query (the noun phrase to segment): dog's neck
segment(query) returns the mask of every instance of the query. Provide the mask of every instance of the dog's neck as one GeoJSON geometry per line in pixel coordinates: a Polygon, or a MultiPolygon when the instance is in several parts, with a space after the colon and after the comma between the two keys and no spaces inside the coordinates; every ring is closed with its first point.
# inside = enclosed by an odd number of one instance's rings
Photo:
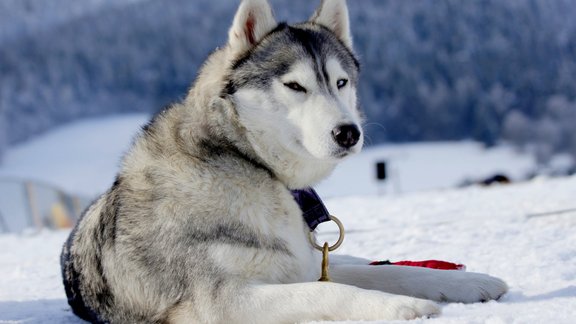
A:
{"type": "Polygon", "coordinates": [[[280,181],[282,181],[289,189],[299,189],[313,186],[325,178],[332,172],[336,165],[335,163],[308,158],[308,159],[288,151],[278,143],[272,138],[246,130],[246,137],[257,156],[265,162],[270,168],[280,181]]]}

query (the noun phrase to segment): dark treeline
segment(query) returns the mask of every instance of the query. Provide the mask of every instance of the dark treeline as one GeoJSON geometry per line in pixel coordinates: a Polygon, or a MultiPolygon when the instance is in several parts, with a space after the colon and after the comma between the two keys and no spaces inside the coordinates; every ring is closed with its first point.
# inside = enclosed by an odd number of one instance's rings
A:
{"type": "MultiPolygon", "coordinates": [[[[576,15],[576,0],[439,0],[435,1],[369,0],[349,0],[355,46],[363,67],[360,93],[362,106],[367,116],[368,142],[475,139],[491,145],[505,139],[537,154],[544,163],[554,152],[567,152],[576,156],[576,15]]],[[[182,98],[204,59],[216,46],[223,45],[237,2],[226,0],[86,0],[83,8],[77,0],[5,0],[0,7],[0,55],[0,152],[4,146],[22,141],[60,124],[84,117],[131,112],[154,112],[170,102],[182,98]]],[[[319,2],[303,0],[271,0],[280,20],[300,21],[306,19],[319,2]]]]}

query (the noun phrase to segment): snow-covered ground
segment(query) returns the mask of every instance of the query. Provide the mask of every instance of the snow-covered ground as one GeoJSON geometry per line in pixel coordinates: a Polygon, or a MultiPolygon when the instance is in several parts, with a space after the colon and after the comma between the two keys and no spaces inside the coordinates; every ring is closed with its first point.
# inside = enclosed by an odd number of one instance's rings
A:
{"type": "MultiPolygon", "coordinates": [[[[573,323],[576,318],[576,212],[530,218],[530,214],[576,207],[576,177],[565,179],[545,180],[515,185],[487,188],[472,188],[411,194],[399,197],[353,197],[326,200],[328,208],[345,222],[348,233],[344,244],[337,253],[351,254],[377,260],[385,259],[396,260],[442,259],[466,264],[468,271],[485,272],[502,278],[507,281],[511,289],[500,301],[469,305],[449,304],[444,306],[442,317],[415,322],[422,323],[573,323]]],[[[44,232],[33,234],[0,236],[0,323],[79,323],[67,306],[61,282],[58,260],[59,249],[68,231],[44,232]]],[[[336,235],[328,223],[320,228],[324,238],[331,240],[336,235]]]]}
{"type": "MultiPolygon", "coordinates": [[[[344,245],[335,253],[350,254],[376,260],[410,260],[441,259],[465,264],[468,271],[483,272],[500,277],[508,282],[511,290],[500,301],[469,305],[445,304],[440,318],[413,321],[420,323],[574,323],[576,318],[576,211],[545,215],[540,213],[576,209],[576,177],[557,179],[540,179],[504,186],[446,189],[466,178],[477,178],[499,171],[520,178],[534,166],[529,158],[514,155],[512,151],[502,148],[485,152],[473,142],[458,143],[419,144],[368,149],[366,153],[345,162],[330,179],[319,187],[330,211],[344,222],[348,232],[344,245]],[[377,196],[377,186],[373,181],[373,162],[382,158],[389,159],[397,179],[387,186],[385,195],[377,196]],[[395,181],[399,181],[402,190],[396,189],[395,181]]],[[[0,169],[0,176],[23,177],[51,183],[70,191],[92,196],[103,191],[111,182],[118,163],[119,155],[129,143],[131,135],[146,118],[141,115],[75,124],[46,135],[35,141],[9,151],[4,164],[0,169]]],[[[61,283],[58,255],[68,231],[44,231],[0,235],[0,323],[81,323],[69,310],[61,283]]],[[[336,233],[332,224],[320,225],[321,239],[333,240],[336,233]]]]}

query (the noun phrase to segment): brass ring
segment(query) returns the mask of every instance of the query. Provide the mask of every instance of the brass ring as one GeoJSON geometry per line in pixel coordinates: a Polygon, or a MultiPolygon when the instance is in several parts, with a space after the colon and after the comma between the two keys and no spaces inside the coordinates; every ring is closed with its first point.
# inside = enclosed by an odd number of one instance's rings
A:
{"type": "MultiPolygon", "coordinates": [[[[330,215],[330,220],[335,222],[337,225],[339,229],[339,237],[336,243],[328,248],[329,251],[333,251],[337,249],[342,243],[344,239],[345,234],[345,230],[343,225],[341,221],[336,217],[332,215],[330,215]]],[[[309,240],[315,249],[322,251],[323,247],[317,244],[313,235],[313,232],[309,232],[309,240]]]]}

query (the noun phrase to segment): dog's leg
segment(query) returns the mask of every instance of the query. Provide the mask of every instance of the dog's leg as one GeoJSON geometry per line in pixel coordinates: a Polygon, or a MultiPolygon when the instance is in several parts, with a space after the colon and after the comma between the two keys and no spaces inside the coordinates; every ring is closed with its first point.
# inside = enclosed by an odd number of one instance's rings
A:
{"type": "MultiPolygon", "coordinates": [[[[223,289],[217,294],[219,300],[213,300],[214,305],[219,305],[222,309],[211,314],[220,314],[224,317],[217,319],[213,317],[199,322],[222,323],[295,323],[307,321],[330,320],[388,320],[411,319],[439,314],[440,309],[434,302],[410,297],[393,295],[330,282],[309,282],[305,283],[267,285],[265,284],[252,285],[239,289],[223,289]]],[[[169,319],[169,323],[185,323],[190,322],[191,317],[186,315],[186,309],[181,308],[173,311],[169,319]]]]}
{"type": "Polygon", "coordinates": [[[249,288],[249,295],[242,299],[237,310],[237,316],[231,318],[241,318],[243,323],[290,323],[313,320],[382,320],[411,319],[424,316],[430,316],[439,313],[439,309],[434,303],[409,297],[391,295],[375,291],[369,291],[350,286],[335,283],[319,282],[302,283],[279,285],[257,285],[249,288]]]}
{"type": "MultiPolygon", "coordinates": [[[[368,289],[375,289],[386,292],[440,301],[470,303],[500,298],[508,289],[506,283],[499,279],[483,274],[452,270],[440,270],[416,267],[387,265],[378,266],[360,265],[356,262],[352,264],[342,264],[342,260],[336,260],[331,264],[330,276],[333,281],[368,289]]],[[[355,262],[362,259],[350,259],[355,262]]]]}

